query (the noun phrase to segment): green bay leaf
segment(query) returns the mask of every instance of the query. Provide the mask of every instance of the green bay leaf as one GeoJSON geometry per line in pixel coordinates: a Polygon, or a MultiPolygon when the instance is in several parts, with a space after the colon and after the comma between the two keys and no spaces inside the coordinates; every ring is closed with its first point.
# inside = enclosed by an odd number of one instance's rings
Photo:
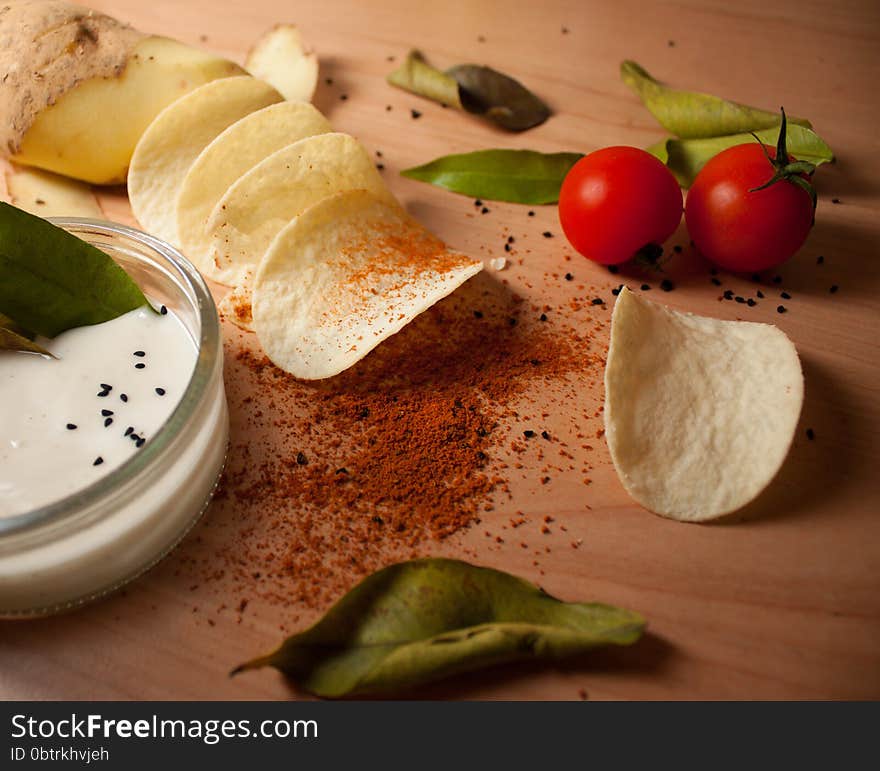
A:
{"type": "MultiPolygon", "coordinates": [[[[748,133],[734,135],[696,139],[683,139],[669,138],[649,147],[648,151],[665,162],[675,175],[682,186],[689,187],[702,167],[715,155],[732,146],[756,142],[755,137],[748,133]]],[[[799,160],[810,162],[817,166],[834,160],[833,152],[824,140],[812,130],[799,125],[788,123],[786,131],[788,153],[799,160]]],[[[754,133],[764,144],[775,147],[779,132],[779,121],[775,126],[754,133]]]]}
{"type": "MultiPolygon", "coordinates": [[[[662,126],[673,135],[683,139],[703,138],[757,131],[780,125],[779,113],[748,106],[708,94],[673,89],[659,82],[634,61],[623,61],[620,70],[622,81],[632,89],[662,126]]],[[[811,124],[805,119],[789,118],[789,124],[798,124],[810,129],[811,124]]]]}
{"type": "Polygon", "coordinates": [[[528,150],[492,149],[440,157],[424,165],[403,170],[401,174],[406,177],[433,184],[458,193],[481,199],[538,205],[556,203],[561,185],[571,167],[583,156],[578,153],[555,153],[549,154],[528,150]]]}
{"type": "Polygon", "coordinates": [[[596,603],[565,603],[549,595],[536,586],[510,574],[449,559],[432,558],[394,564],[369,576],[342,598],[312,628],[288,638],[277,650],[237,667],[232,673],[268,666],[277,668],[310,693],[327,698],[395,691],[491,665],[523,659],[561,659],[605,644],[628,645],[638,640],[644,630],[645,620],[634,612],[596,603]]]}
{"type": "Polygon", "coordinates": [[[108,321],[148,303],[142,292],[130,277],[104,252],[49,222],[0,201],[0,311],[25,328],[46,337],[53,337],[68,329],[108,321]]]}

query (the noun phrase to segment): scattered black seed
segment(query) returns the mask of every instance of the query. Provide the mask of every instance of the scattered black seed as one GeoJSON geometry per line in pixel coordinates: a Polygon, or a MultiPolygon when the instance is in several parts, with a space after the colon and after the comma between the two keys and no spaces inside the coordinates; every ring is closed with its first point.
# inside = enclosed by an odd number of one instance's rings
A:
{"type": "Polygon", "coordinates": [[[107,417],[104,421],[104,427],[106,428],[113,424],[113,418],[111,417],[107,417]]]}
{"type": "Polygon", "coordinates": [[[787,312],[787,310],[784,305],[780,305],[778,306],[777,307],[777,312],[781,314],[787,312]]]}
{"type": "Polygon", "coordinates": [[[146,440],[145,438],[138,438],[136,442],[136,447],[139,448],[141,447],[145,444],[146,440]]]}
{"type": "Polygon", "coordinates": [[[127,437],[133,433],[134,429],[132,426],[128,426],[130,427],[127,427],[124,433],[124,436],[127,437]]]}
{"type": "Polygon", "coordinates": [[[782,282],[782,277],[779,275],[775,275],[772,280],[774,284],[775,283],[778,284],[782,282]]]}
{"type": "Polygon", "coordinates": [[[674,285],[672,281],[668,279],[663,279],[660,285],[662,290],[668,292],[674,290],[674,285]]]}
{"type": "Polygon", "coordinates": [[[545,322],[548,320],[546,313],[542,313],[539,318],[540,321],[545,322]]]}
{"type": "Polygon", "coordinates": [[[326,85],[331,86],[333,85],[333,79],[329,77],[328,76],[325,80],[326,85]]]}
{"type": "Polygon", "coordinates": [[[98,392],[97,395],[99,397],[107,397],[109,394],[109,390],[103,390],[105,391],[98,392]]]}
{"type": "Polygon", "coordinates": [[[544,430],[541,433],[541,437],[546,440],[550,440],[551,436],[548,431],[544,430]]]}
{"type": "Polygon", "coordinates": [[[644,283],[640,287],[642,291],[649,291],[651,288],[650,284],[644,283]]]}
{"type": "Polygon", "coordinates": [[[347,101],[348,97],[348,95],[346,94],[341,94],[340,96],[340,100],[343,101],[347,101]]]}
{"type": "Polygon", "coordinates": [[[386,60],[389,62],[394,62],[396,58],[394,55],[389,55],[386,60]]]}
{"type": "Polygon", "coordinates": [[[605,301],[601,298],[594,298],[592,301],[592,305],[600,305],[604,304],[605,301]]]}
{"type": "Polygon", "coordinates": [[[102,457],[98,456],[93,462],[93,466],[97,466],[102,464],[104,461],[102,457]]]}
{"type": "Polygon", "coordinates": [[[725,300],[732,300],[734,296],[733,290],[727,290],[724,291],[723,295],[725,300]]]}
{"type": "Polygon", "coordinates": [[[490,210],[486,207],[484,206],[481,210],[481,214],[485,215],[485,214],[489,213],[490,210]]]}
{"type": "Polygon", "coordinates": [[[131,432],[130,437],[132,441],[136,442],[140,441],[141,437],[137,434],[131,432]]]}
{"type": "Polygon", "coordinates": [[[836,198],[832,198],[831,203],[834,204],[839,204],[841,203],[840,199],[835,197],[836,198]]]}
{"type": "Polygon", "coordinates": [[[824,256],[821,255],[817,257],[816,263],[820,265],[824,263],[824,256]]]}
{"type": "Polygon", "coordinates": [[[129,402],[128,401],[128,398],[127,394],[121,392],[120,396],[120,400],[125,403],[129,402]]]}
{"type": "Polygon", "coordinates": [[[509,253],[510,251],[511,253],[511,247],[509,243],[505,243],[504,246],[504,250],[509,253]]]}
{"type": "Polygon", "coordinates": [[[511,316],[508,320],[509,325],[512,327],[517,325],[517,319],[511,316]]]}
{"type": "Polygon", "coordinates": [[[296,461],[298,465],[307,465],[308,460],[305,454],[302,451],[298,452],[296,457],[296,461]]]}
{"type": "Polygon", "coordinates": [[[475,199],[474,204],[474,206],[479,208],[480,207],[484,204],[483,203],[481,199],[475,199]]]}
{"type": "Polygon", "coordinates": [[[391,111],[393,109],[392,106],[393,105],[386,105],[386,111],[391,111]]]}
{"type": "Polygon", "coordinates": [[[761,290],[757,290],[756,292],[756,296],[761,299],[762,299],[766,296],[764,294],[761,290]]]}
{"type": "Polygon", "coordinates": [[[617,287],[617,288],[612,289],[612,295],[614,296],[618,296],[621,290],[621,287],[617,287]]]}
{"type": "Polygon", "coordinates": [[[616,265],[611,265],[607,266],[608,271],[613,274],[618,274],[619,272],[619,267],[616,265]]]}
{"type": "Polygon", "coordinates": [[[110,416],[114,414],[115,413],[111,410],[107,409],[102,409],[100,414],[104,417],[110,416]]]}
{"type": "Polygon", "coordinates": [[[155,391],[159,396],[163,396],[166,394],[166,390],[164,388],[158,387],[156,389],[155,387],[155,391]]]}
{"type": "Polygon", "coordinates": [[[67,423],[66,426],[67,430],[75,430],[77,429],[77,425],[72,423],[67,423]]]}
{"type": "Polygon", "coordinates": [[[564,35],[568,34],[569,32],[568,28],[564,26],[561,29],[561,33],[564,35]]]}
{"type": "Polygon", "coordinates": [[[167,315],[168,311],[167,307],[163,304],[160,308],[160,314],[163,315],[167,315]]]}
{"type": "Polygon", "coordinates": [[[376,166],[377,170],[382,171],[385,169],[385,165],[382,163],[377,163],[376,166]]]}
{"type": "Polygon", "coordinates": [[[722,283],[718,278],[712,276],[711,281],[713,285],[721,287],[722,283]]]}
{"type": "Polygon", "coordinates": [[[675,253],[680,254],[683,252],[683,247],[680,245],[674,245],[673,250],[675,253]]]}
{"type": "Polygon", "coordinates": [[[142,357],[146,356],[145,351],[139,350],[132,354],[136,357],[142,357]]]}
{"type": "Polygon", "coordinates": [[[135,364],[135,368],[138,369],[144,369],[146,365],[142,362],[140,362],[135,364]]]}
{"type": "Polygon", "coordinates": [[[553,237],[553,233],[549,231],[544,231],[542,235],[546,238],[551,238],[553,237]]]}
{"type": "Polygon", "coordinates": [[[376,150],[375,152],[376,156],[380,158],[384,156],[380,150],[376,150]]]}
{"type": "Polygon", "coordinates": [[[109,391],[111,391],[113,387],[111,385],[104,383],[100,383],[99,386],[103,389],[109,391]]]}
{"type": "Polygon", "coordinates": [[[758,303],[752,298],[748,298],[746,302],[749,307],[753,307],[758,303]]]}
{"type": "Polygon", "coordinates": [[[734,298],[737,303],[743,304],[747,301],[741,296],[737,296],[734,298]]]}
{"type": "Polygon", "coordinates": [[[839,288],[837,284],[833,285],[829,288],[829,292],[833,294],[837,292],[839,288]]]}
{"type": "Polygon", "coordinates": [[[473,314],[475,318],[480,319],[484,316],[483,312],[479,310],[474,310],[473,314]]]}
{"type": "Polygon", "coordinates": [[[572,281],[573,279],[573,275],[570,273],[566,273],[564,277],[566,281],[572,281]]]}
{"type": "Polygon", "coordinates": [[[791,295],[787,292],[786,291],[782,291],[779,296],[783,299],[787,299],[785,300],[791,299],[791,295]]]}
{"type": "Polygon", "coordinates": [[[523,434],[525,438],[532,438],[536,436],[536,432],[532,430],[524,430],[523,434]]]}
{"type": "Polygon", "coordinates": [[[668,47],[672,48],[676,45],[674,40],[668,40],[667,44],[668,46],[668,47]]]}
{"type": "Polygon", "coordinates": [[[416,109],[412,109],[410,110],[412,119],[417,119],[421,117],[422,113],[416,109]]]}
{"type": "Polygon", "coordinates": [[[533,210],[529,210],[528,212],[528,216],[530,217],[534,217],[535,216],[535,212],[533,210]]]}
{"type": "Polygon", "coordinates": [[[815,433],[813,429],[811,428],[807,428],[806,431],[806,435],[808,439],[812,441],[815,437],[815,433]]]}

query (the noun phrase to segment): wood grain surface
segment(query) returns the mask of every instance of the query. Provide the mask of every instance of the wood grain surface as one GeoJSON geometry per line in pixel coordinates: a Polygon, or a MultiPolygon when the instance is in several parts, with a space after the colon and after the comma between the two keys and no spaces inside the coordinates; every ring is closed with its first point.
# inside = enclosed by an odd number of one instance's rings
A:
{"type": "MultiPolygon", "coordinates": [[[[539,2],[460,0],[426,4],[388,0],[334,0],[294,4],[271,0],[93,0],[92,5],[151,32],[173,36],[241,60],[259,34],[277,21],[294,21],[320,53],[321,79],[315,102],[334,124],[383,154],[385,179],[410,211],[451,244],[482,257],[504,256],[502,232],[516,235],[523,261],[487,278],[542,303],[598,294],[610,303],[587,312],[606,320],[618,277],[573,255],[561,236],[554,206],[540,207],[532,219],[520,205],[492,204],[490,214],[475,217],[472,200],[399,177],[399,170],[447,153],[500,146],[585,151],[612,144],[648,145],[662,135],[652,118],[618,79],[619,62],[632,57],[664,81],[807,117],[838,154],[838,162],[818,173],[819,203],[815,229],[799,254],[779,270],[783,281],[758,287],[747,278],[723,276],[725,286],[750,297],[760,287],[769,298],[752,308],[720,300],[705,263],[690,252],[683,229],[670,241],[686,247],[667,269],[677,289],[662,294],[657,277],[629,274],[628,280],[652,282],[651,298],[702,314],[777,323],[799,347],[806,379],[806,401],[794,445],[781,473],[764,495],[736,517],[703,527],[667,521],[636,506],[620,487],[603,441],[574,463],[592,465],[590,486],[575,472],[562,471],[549,487],[539,484],[539,462],[525,455],[525,468],[483,523],[499,531],[518,510],[530,523],[502,545],[484,537],[482,526],[422,551],[456,555],[521,574],[564,599],[594,599],[637,609],[650,621],[646,639],[629,649],[603,651],[567,665],[504,667],[419,690],[415,697],[513,699],[880,698],[880,259],[879,135],[880,7],[876,2],[720,0],[539,2]],[[548,101],[556,114],[542,127],[514,136],[387,86],[384,77],[411,47],[419,47],[441,66],[481,61],[519,78],[548,101]],[[567,529],[542,536],[539,525],[546,514],[567,529]],[[570,270],[576,281],[557,279],[570,270]],[[786,289],[792,300],[775,300],[786,289]]],[[[317,610],[256,600],[243,612],[211,610],[240,602],[214,585],[193,585],[186,565],[224,548],[222,520],[235,515],[228,503],[211,506],[202,524],[169,558],[122,593],[66,616],[0,624],[0,697],[25,699],[287,699],[301,696],[272,670],[228,679],[230,667],[277,644],[283,632],[303,628],[317,610]]],[[[574,397],[553,404],[553,431],[575,431],[586,406],[601,404],[601,370],[575,378],[574,397]]],[[[108,218],[132,223],[123,189],[100,196],[108,218]]],[[[233,438],[247,439],[249,406],[231,397],[233,438]]],[[[540,410],[544,394],[538,389],[526,396],[540,410]]]]}

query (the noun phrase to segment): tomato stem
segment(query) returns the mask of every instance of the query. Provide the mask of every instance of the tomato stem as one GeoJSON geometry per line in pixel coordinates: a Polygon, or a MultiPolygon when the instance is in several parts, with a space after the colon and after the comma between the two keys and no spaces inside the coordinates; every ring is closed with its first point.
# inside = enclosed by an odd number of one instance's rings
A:
{"type": "Polygon", "coordinates": [[[792,161],[787,152],[787,121],[784,108],[781,107],[781,121],[780,130],[777,142],[775,159],[770,156],[765,145],[754,132],[750,132],[759,144],[773,170],[773,174],[767,182],[755,188],[751,189],[747,192],[756,192],[767,188],[781,181],[790,183],[804,190],[810,197],[814,214],[817,206],[817,195],[814,187],[809,180],[802,175],[810,176],[815,172],[816,166],[808,161],[792,161]]]}

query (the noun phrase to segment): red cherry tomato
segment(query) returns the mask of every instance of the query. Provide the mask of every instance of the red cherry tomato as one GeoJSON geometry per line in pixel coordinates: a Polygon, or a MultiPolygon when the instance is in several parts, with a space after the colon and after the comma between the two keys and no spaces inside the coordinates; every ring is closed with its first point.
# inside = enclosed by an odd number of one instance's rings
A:
{"type": "Polygon", "coordinates": [[[571,168],[563,182],[559,198],[559,217],[562,228],[571,245],[585,257],[605,265],[624,263],[649,244],[662,244],[677,228],[682,216],[682,193],[672,173],[658,159],[641,149],[616,145],[587,154],[571,168]]]}
{"type": "MultiPolygon", "coordinates": [[[[697,249],[708,259],[722,268],[735,272],[756,272],[776,266],[791,257],[806,240],[813,222],[813,205],[808,192],[789,181],[781,180],[762,190],[756,190],[773,176],[775,170],[758,142],[730,147],[709,160],[697,176],[687,195],[685,214],[688,231],[697,249]]],[[[765,147],[771,158],[776,158],[776,149],[765,147]]]]}

